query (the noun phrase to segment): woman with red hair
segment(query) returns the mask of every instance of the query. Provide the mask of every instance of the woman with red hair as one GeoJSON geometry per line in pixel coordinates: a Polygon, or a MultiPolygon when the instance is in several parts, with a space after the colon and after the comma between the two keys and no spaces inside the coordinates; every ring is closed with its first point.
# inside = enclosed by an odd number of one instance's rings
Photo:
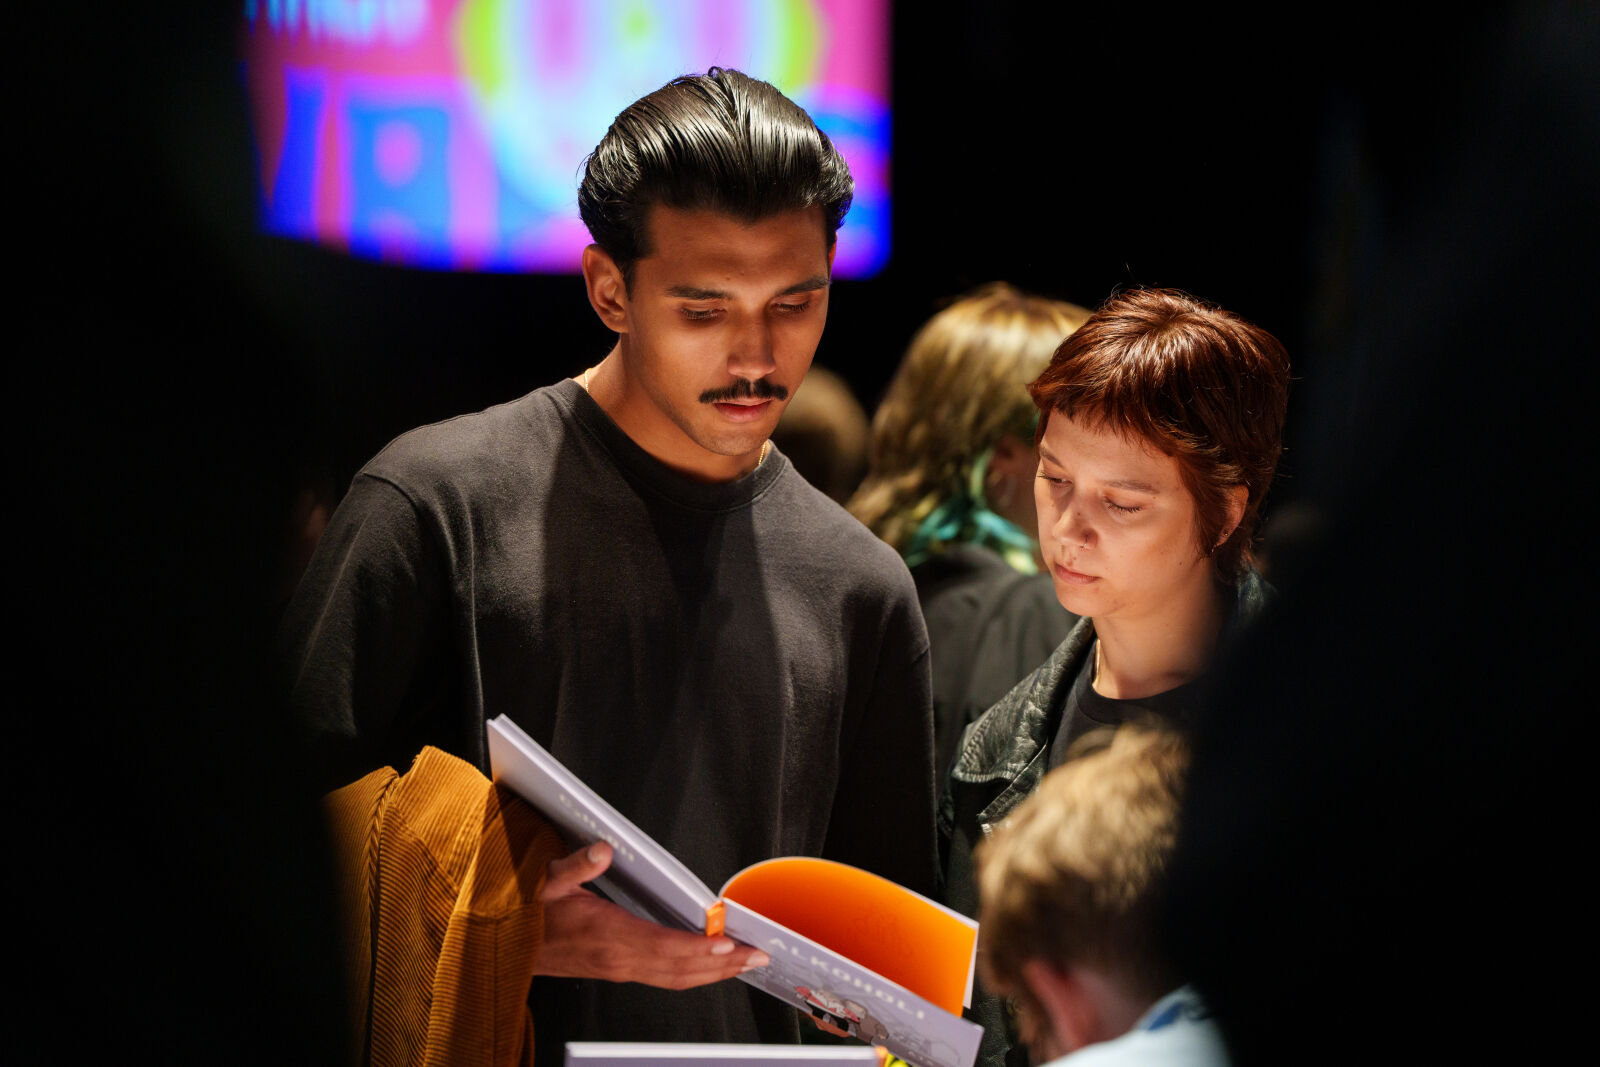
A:
{"type": "MultiPolygon", "coordinates": [[[[1252,547],[1260,511],[1280,454],[1290,374],[1286,352],[1274,336],[1229,312],[1176,291],[1153,289],[1117,293],[1064,341],[1029,390],[1039,411],[1035,492],[1041,553],[1061,604],[1080,619],[1049,660],[967,728],[958,747],[938,816],[947,902],[973,916],[978,908],[971,850],[1065,757],[1074,740],[1089,730],[1138,720],[1185,726],[1199,702],[1201,684],[1221,642],[1262,607],[1270,591],[1253,566],[1252,547]]],[[[987,1030],[983,1059],[994,1063],[1005,1029],[998,1002],[989,996],[977,1009],[987,1030]]]]}

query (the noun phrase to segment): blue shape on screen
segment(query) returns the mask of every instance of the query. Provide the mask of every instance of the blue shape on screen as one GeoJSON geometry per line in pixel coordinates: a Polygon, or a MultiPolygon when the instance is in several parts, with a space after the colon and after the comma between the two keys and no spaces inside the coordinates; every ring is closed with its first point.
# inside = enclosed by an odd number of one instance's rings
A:
{"type": "Polygon", "coordinates": [[[877,274],[887,265],[890,253],[890,210],[888,190],[881,179],[887,175],[873,169],[885,166],[890,140],[890,110],[880,101],[860,93],[852,98],[835,98],[825,103],[813,103],[808,109],[816,122],[857,167],[855,195],[846,219],[848,259],[840,276],[863,278],[877,274]]]}
{"type": "Polygon", "coordinates": [[[350,138],[351,251],[376,258],[399,258],[424,265],[445,267],[450,265],[450,198],[447,161],[449,116],[441,107],[399,106],[388,103],[352,99],[345,108],[350,138]],[[397,127],[407,128],[418,143],[419,153],[414,167],[396,184],[392,175],[385,175],[379,156],[379,138],[383,132],[397,127]]]}
{"type": "Polygon", "coordinates": [[[886,207],[881,198],[866,198],[854,201],[844,223],[848,231],[844,236],[851,246],[854,262],[850,277],[869,277],[881,271],[887,264],[889,257],[889,220],[886,207]]]}
{"type": "Polygon", "coordinates": [[[524,195],[517,183],[506,181],[502,172],[499,182],[497,208],[497,227],[499,246],[496,250],[497,256],[510,266],[515,267],[515,244],[530,231],[537,231],[543,228],[548,214],[547,210],[524,195]]]}
{"type": "Polygon", "coordinates": [[[285,74],[286,108],[283,148],[273,183],[267,222],[270,231],[309,238],[314,232],[314,181],[317,165],[316,152],[318,143],[317,130],[326,97],[325,78],[322,73],[287,70],[285,74]]]}
{"type": "Polygon", "coordinates": [[[873,102],[867,107],[850,111],[839,109],[817,109],[812,115],[814,122],[834,140],[846,137],[853,137],[873,143],[887,146],[889,117],[887,109],[873,102]]]}

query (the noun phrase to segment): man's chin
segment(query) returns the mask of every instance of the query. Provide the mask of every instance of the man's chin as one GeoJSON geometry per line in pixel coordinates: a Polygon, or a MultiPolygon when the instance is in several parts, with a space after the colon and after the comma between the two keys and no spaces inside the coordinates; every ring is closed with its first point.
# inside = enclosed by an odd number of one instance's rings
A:
{"type": "Polygon", "coordinates": [[[730,457],[744,456],[759,450],[771,436],[777,421],[777,412],[769,410],[765,417],[745,422],[731,423],[713,415],[713,424],[708,426],[703,422],[691,436],[704,449],[718,455],[730,457]]]}
{"type": "Polygon", "coordinates": [[[731,458],[748,456],[757,452],[761,449],[770,436],[770,430],[762,429],[739,434],[722,433],[714,434],[696,434],[694,440],[702,449],[715,455],[731,458]]]}

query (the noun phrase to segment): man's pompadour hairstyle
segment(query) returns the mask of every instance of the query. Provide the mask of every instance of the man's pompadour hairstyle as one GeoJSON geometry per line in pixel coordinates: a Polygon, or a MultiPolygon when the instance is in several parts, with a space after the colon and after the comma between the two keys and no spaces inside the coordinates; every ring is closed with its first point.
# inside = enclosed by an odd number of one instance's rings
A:
{"type": "Polygon", "coordinates": [[[634,262],[650,253],[646,224],[650,207],[658,203],[684,210],[711,210],[749,223],[797,209],[820,207],[829,245],[848,211],[854,190],[847,163],[806,112],[768,83],[734,70],[713,67],[704,74],[679,77],[627,107],[616,119],[585,163],[578,194],[580,214],[595,243],[614,260],[630,283],[634,262]]]}

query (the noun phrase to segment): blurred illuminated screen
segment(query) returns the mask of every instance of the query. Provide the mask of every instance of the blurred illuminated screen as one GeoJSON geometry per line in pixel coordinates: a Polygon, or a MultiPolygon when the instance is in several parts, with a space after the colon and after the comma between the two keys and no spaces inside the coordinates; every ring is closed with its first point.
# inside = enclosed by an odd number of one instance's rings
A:
{"type": "Polygon", "coordinates": [[[623,107],[679,75],[726,65],[771,82],[806,109],[846,156],[856,182],[855,201],[839,237],[835,275],[860,278],[881,270],[889,255],[888,0],[254,0],[245,0],[244,57],[256,132],[264,226],[273,233],[317,241],[368,258],[432,268],[574,273],[589,237],[577,215],[576,190],[581,163],[623,107]]]}

